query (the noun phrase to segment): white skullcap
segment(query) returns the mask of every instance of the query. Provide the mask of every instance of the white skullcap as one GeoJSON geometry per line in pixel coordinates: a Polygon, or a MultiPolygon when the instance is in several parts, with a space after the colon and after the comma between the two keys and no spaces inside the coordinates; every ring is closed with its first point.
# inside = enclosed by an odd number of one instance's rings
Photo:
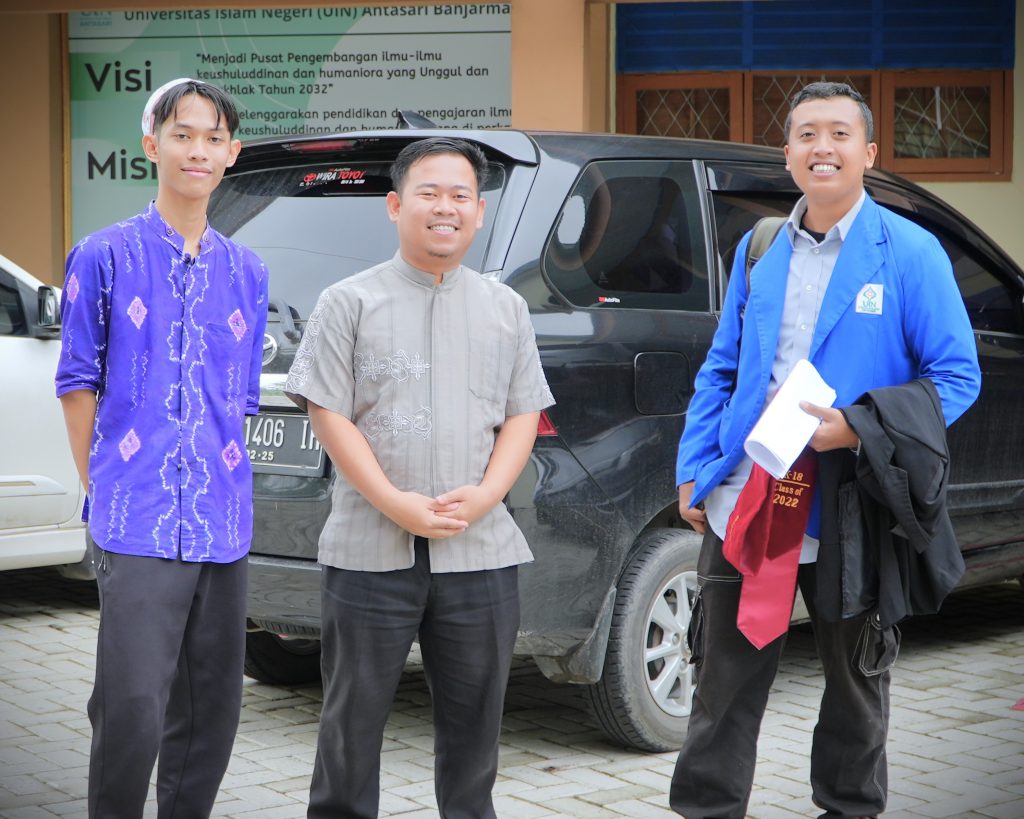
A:
{"type": "Polygon", "coordinates": [[[197,81],[187,77],[172,80],[164,84],[155,90],[149,98],[146,104],[142,115],[141,124],[143,135],[151,135],[154,131],[154,110],[157,104],[166,92],[179,85],[187,83],[197,83],[197,81]]]}

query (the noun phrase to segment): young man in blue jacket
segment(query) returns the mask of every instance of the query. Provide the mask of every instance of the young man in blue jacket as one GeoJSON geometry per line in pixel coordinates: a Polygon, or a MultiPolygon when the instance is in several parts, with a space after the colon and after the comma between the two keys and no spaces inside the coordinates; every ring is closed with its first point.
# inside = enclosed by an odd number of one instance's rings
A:
{"type": "MultiPolygon", "coordinates": [[[[700,591],[694,614],[700,624],[693,649],[700,669],[688,733],[674,772],[670,799],[673,810],[687,817],[744,817],[753,783],[757,738],[769,691],[781,657],[792,599],[788,600],[779,634],[754,644],[737,624],[746,579],[723,554],[723,539],[752,468],[742,445],[764,408],[800,359],[808,358],[837,393],[835,408],[850,405],[866,391],[928,377],[935,384],[947,426],[959,417],[978,396],[980,377],[973,335],[948,258],[934,235],[875,204],[864,190],[863,177],[875,160],[872,115],[860,94],[845,84],[813,83],[794,96],[786,124],[786,165],[804,195],[747,279],[744,268],[750,236],[740,242],[717,333],[697,380],[676,462],[680,513],[704,538],[698,568],[700,591]]],[[[826,817],[868,817],[885,809],[887,790],[885,749],[889,708],[889,671],[864,675],[852,660],[866,617],[827,623],[814,609],[820,509],[814,490],[802,543],[798,528],[793,553],[793,572],[808,605],[826,683],[811,749],[811,795],[826,817]]],[[[839,409],[809,406],[804,409],[822,420],[809,445],[815,453],[858,446],[858,439],[839,409]]]]}

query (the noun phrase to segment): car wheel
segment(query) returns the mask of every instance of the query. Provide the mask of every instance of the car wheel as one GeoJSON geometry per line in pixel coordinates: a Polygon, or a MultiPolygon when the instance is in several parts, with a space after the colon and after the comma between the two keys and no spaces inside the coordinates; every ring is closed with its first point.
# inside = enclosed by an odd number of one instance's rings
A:
{"type": "Polygon", "coordinates": [[[595,684],[587,687],[589,705],[601,729],[613,742],[646,751],[661,752],[680,748],[684,736],[692,703],[694,676],[687,639],[691,607],[697,587],[697,562],[701,538],[693,532],[673,529],[656,529],[643,534],[619,581],[602,678],[595,684]]]}
{"type": "Polygon", "coordinates": [[[315,682],[320,679],[320,641],[303,637],[291,637],[260,630],[248,632],[246,636],[246,649],[244,667],[245,674],[261,682],[276,685],[294,685],[315,682]]]}

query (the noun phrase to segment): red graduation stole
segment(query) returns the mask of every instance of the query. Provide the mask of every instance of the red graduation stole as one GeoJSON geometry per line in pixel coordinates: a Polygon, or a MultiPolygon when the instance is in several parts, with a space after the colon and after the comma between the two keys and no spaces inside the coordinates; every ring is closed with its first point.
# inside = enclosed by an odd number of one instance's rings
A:
{"type": "Polygon", "coordinates": [[[812,502],[817,466],[816,453],[805,449],[783,480],[777,480],[755,463],[729,520],[723,546],[723,555],[743,576],[737,620],[738,628],[756,648],[760,649],[787,632],[792,614],[801,549],[812,502]]]}

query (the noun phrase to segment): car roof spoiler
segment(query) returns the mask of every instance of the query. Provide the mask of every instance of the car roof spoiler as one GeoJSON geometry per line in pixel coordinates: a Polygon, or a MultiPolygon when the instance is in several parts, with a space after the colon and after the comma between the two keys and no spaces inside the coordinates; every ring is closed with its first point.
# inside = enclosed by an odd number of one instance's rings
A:
{"type": "Polygon", "coordinates": [[[377,156],[394,156],[405,145],[418,139],[441,136],[462,139],[477,143],[489,157],[501,156],[520,164],[536,166],[539,162],[538,146],[531,137],[522,131],[510,129],[457,129],[428,126],[420,127],[411,117],[405,126],[396,128],[346,132],[318,135],[298,134],[246,141],[242,152],[231,173],[235,173],[256,168],[282,154],[303,155],[323,154],[377,156]]]}
{"type": "Polygon", "coordinates": [[[409,110],[399,110],[397,118],[396,128],[401,129],[431,129],[439,127],[433,121],[417,112],[409,110]]]}

